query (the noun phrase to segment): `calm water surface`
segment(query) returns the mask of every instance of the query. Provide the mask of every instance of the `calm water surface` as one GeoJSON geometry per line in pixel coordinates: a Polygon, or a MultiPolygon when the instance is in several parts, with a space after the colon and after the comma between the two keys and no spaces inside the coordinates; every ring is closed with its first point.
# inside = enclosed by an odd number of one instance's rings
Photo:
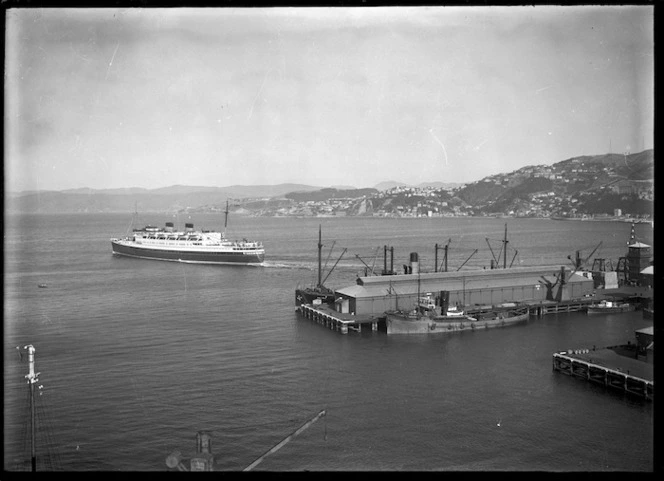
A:
{"type": "MultiPolygon", "coordinates": [[[[166,469],[165,458],[177,449],[186,457],[195,452],[195,433],[210,430],[217,470],[242,470],[324,408],[328,414],[257,466],[256,470],[286,471],[318,470],[585,471],[649,471],[653,469],[653,405],[553,372],[551,354],[558,350],[623,343],[634,338],[634,330],[653,324],[637,312],[598,317],[575,313],[552,315],[510,328],[427,337],[387,335],[381,332],[343,335],[298,317],[294,308],[294,288],[316,282],[318,224],[323,224],[324,261],[329,271],[345,247],[349,249],[325,284],[337,288],[352,284],[366,267],[356,256],[379,271],[383,266],[383,245],[395,246],[395,269],[408,262],[410,252],[418,252],[422,271],[434,271],[434,246],[451,239],[449,269],[489,267],[491,257],[486,238],[497,253],[508,222],[508,261],[518,265],[564,265],[576,249],[586,256],[602,241],[594,256],[616,261],[625,254],[630,224],[517,219],[231,218],[228,235],[263,240],[267,259],[264,267],[205,266],[112,257],[109,238],[126,234],[130,220],[125,214],[6,217],[4,272],[4,469],[27,470],[30,454],[25,354],[21,362],[16,346],[35,345],[42,389],[38,389],[38,469],[78,471],[157,471],[166,469]]],[[[214,229],[224,225],[220,215],[191,216],[197,227],[214,229]]],[[[652,226],[641,223],[635,227],[642,242],[652,243],[652,226]]],[[[143,215],[142,224],[163,225],[171,216],[143,215]]]]}

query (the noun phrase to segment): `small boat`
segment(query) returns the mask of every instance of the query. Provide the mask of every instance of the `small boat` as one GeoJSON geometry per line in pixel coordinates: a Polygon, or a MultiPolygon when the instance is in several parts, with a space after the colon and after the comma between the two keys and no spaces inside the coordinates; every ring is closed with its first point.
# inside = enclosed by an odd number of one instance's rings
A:
{"type": "MultiPolygon", "coordinates": [[[[139,229],[134,229],[132,235],[124,238],[111,238],[112,251],[114,255],[169,261],[206,264],[228,264],[243,265],[254,264],[261,265],[264,260],[265,251],[262,243],[245,239],[232,241],[225,237],[225,232],[219,232],[207,230],[194,230],[194,223],[185,223],[185,231],[175,231],[173,222],[167,222],[164,229],[149,225],[139,229]]],[[[228,215],[228,202],[226,208],[226,224],[228,215]]]]}
{"type": "Polygon", "coordinates": [[[43,283],[39,283],[41,284],[38,284],[38,288],[46,288],[48,287],[47,284],[43,283]]]}
{"type": "Polygon", "coordinates": [[[598,303],[589,306],[587,310],[588,314],[599,314],[616,313],[634,311],[635,307],[631,304],[626,302],[620,302],[603,300],[598,303]]]}

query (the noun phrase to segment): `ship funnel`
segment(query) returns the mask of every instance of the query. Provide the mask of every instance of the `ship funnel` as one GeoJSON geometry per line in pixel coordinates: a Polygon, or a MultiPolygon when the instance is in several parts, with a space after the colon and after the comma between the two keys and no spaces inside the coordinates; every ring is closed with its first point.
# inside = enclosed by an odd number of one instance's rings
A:
{"type": "Polygon", "coordinates": [[[410,254],[410,266],[409,273],[414,274],[419,274],[419,266],[418,255],[415,251],[410,254]]]}
{"type": "Polygon", "coordinates": [[[173,232],[174,228],[174,226],[173,222],[166,222],[165,227],[166,232],[173,232]]]}
{"type": "Polygon", "coordinates": [[[185,232],[193,232],[194,228],[194,224],[192,223],[186,223],[185,226],[185,232]]]}

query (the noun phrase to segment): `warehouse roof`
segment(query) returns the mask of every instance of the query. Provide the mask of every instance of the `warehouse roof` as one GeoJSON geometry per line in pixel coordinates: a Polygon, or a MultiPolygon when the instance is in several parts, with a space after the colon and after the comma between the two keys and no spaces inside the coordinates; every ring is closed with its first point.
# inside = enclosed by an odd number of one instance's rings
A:
{"type": "Polygon", "coordinates": [[[635,330],[636,333],[640,333],[650,335],[654,335],[654,326],[650,326],[645,328],[635,330]]]}
{"type": "Polygon", "coordinates": [[[649,248],[650,246],[646,244],[639,242],[635,242],[635,243],[628,246],[630,248],[649,248]]]}
{"type": "MultiPolygon", "coordinates": [[[[443,290],[452,291],[473,291],[487,289],[505,289],[544,286],[548,283],[555,284],[560,273],[560,267],[554,266],[521,267],[520,268],[429,273],[363,277],[358,278],[356,285],[336,290],[338,294],[356,298],[369,297],[382,297],[392,294],[398,295],[431,292],[443,290]]],[[[593,282],[592,280],[576,273],[570,276],[570,269],[565,269],[566,283],[593,282]]]]}

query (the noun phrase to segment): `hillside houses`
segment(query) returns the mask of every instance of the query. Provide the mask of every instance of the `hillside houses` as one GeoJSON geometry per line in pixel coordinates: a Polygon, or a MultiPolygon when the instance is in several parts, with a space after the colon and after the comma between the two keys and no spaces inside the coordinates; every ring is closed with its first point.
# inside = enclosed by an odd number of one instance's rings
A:
{"type": "Polygon", "coordinates": [[[633,194],[642,199],[653,200],[654,198],[654,182],[651,180],[634,180],[620,179],[611,185],[610,187],[613,192],[622,195],[626,195],[633,194]]]}

